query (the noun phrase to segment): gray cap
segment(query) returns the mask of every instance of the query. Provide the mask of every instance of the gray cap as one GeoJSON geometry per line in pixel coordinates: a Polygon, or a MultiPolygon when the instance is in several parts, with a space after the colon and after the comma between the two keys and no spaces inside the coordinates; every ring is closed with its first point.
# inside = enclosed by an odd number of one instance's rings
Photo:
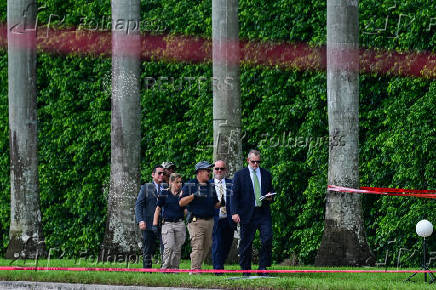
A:
{"type": "Polygon", "coordinates": [[[214,167],[214,165],[209,163],[210,162],[204,161],[200,161],[202,162],[198,162],[195,166],[196,171],[200,170],[201,169],[209,169],[213,167],[214,167]]]}
{"type": "Polygon", "coordinates": [[[176,167],[174,163],[172,162],[164,162],[161,164],[164,169],[168,169],[172,167],[176,167]]]}

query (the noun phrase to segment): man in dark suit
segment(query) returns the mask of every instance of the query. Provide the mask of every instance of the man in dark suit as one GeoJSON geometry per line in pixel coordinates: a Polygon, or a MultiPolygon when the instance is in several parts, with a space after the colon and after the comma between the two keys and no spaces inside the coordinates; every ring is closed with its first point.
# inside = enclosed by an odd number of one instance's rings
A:
{"type": "Polygon", "coordinates": [[[221,160],[217,160],[214,165],[214,178],[209,181],[214,184],[217,195],[221,205],[220,209],[215,209],[213,233],[212,236],[212,253],[213,269],[224,269],[224,264],[232,245],[236,225],[232,220],[230,213],[230,203],[232,183],[231,179],[225,178],[227,172],[226,163],[221,160]]]}
{"type": "Polygon", "coordinates": [[[272,264],[272,225],[270,205],[273,199],[269,197],[262,199],[261,197],[273,192],[271,173],[264,169],[259,167],[261,160],[260,152],[256,150],[250,150],[247,160],[249,166],[235,173],[233,180],[233,194],[231,200],[231,212],[233,221],[240,224],[239,264],[242,270],[251,270],[252,246],[256,230],[259,229],[262,247],[259,252],[259,270],[264,270],[272,264]]]}
{"type": "Polygon", "coordinates": [[[143,241],[143,268],[152,268],[152,258],[155,252],[157,235],[159,235],[157,231],[153,231],[153,221],[154,213],[156,208],[158,195],[162,188],[161,185],[164,175],[164,171],[163,166],[159,165],[153,168],[152,176],[153,182],[142,185],[135,205],[135,214],[137,223],[142,231],[143,241]]]}

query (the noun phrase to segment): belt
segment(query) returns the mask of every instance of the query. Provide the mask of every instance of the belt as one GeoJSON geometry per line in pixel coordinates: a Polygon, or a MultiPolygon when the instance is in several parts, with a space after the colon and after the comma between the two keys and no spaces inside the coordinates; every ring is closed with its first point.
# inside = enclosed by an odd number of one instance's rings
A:
{"type": "Polygon", "coordinates": [[[184,220],[183,218],[179,218],[177,219],[163,219],[163,222],[170,222],[174,223],[176,222],[180,222],[184,220]]]}
{"type": "Polygon", "coordinates": [[[209,220],[213,218],[214,217],[198,217],[194,216],[193,219],[193,221],[200,220],[209,220]]]}

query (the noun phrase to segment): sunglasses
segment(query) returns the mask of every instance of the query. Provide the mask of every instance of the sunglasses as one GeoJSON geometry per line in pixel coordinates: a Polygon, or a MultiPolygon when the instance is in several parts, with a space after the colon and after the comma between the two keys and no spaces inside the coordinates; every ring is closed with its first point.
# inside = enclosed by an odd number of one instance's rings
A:
{"type": "Polygon", "coordinates": [[[255,163],[259,164],[262,162],[260,161],[256,161],[250,160],[251,163],[255,163]]]}
{"type": "Polygon", "coordinates": [[[224,171],[227,169],[225,168],[220,168],[216,167],[214,169],[217,171],[221,171],[219,170],[224,171]]]}

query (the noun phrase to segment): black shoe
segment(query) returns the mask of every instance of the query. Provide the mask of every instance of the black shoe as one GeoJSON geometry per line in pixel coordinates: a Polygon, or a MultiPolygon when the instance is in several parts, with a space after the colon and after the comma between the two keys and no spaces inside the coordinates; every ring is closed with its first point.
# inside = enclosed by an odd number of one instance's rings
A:
{"type": "MultiPolygon", "coordinates": [[[[262,272],[257,274],[260,276],[266,276],[264,277],[269,276],[271,276],[267,273],[264,273],[262,272]]],[[[261,268],[257,269],[263,271],[264,270],[268,270],[265,268],[261,268]]]]}
{"type": "MultiPolygon", "coordinates": [[[[217,272],[213,274],[216,276],[222,276],[223,274],[224,273],[217,272]]],[[[222,270],[225,268],[218,268],[220,267],[216,268],[214,266],[214,270],[222,270]]]]}

